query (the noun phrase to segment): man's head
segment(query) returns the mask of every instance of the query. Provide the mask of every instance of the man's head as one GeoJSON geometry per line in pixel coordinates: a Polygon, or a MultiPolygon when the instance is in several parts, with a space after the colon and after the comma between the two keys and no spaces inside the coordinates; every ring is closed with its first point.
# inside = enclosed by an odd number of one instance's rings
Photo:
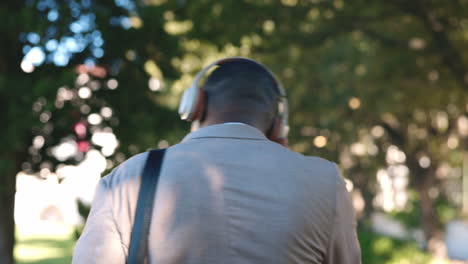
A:
{"type": "Polygon", "coordinates": [[[248,124],[257,128],[262,131],[272,140],[287,146],[287,134],[288,128],[287,123],[288,111],[287,102],[283,89],[270,71],[259,63],[249,59],[236,57],[238,58],[228,58],[215,62],[198,73],[191,87],[184,92],[179,109],[179,113],[182,119],[192,121],[199,121],[200,127],[229,122],[239,122],[248,124]],[[200,81],[204,75],[209,75],[204,85],[200,87],[200,81]],[[217,67],[210,75],[206,73],[217,66],[217,67]]]}
{"type": "Polygon", "coordinates": [[[272,126],[278,110],[278,101],[280,94],[277,84],[273,77],[267,70],[255,62],[246,60],[235,60],[223,64],[214,70],[209,76],[203,87],[206,94],[204,113],[201,120],[201,125],[204,126],[218,123],[233,122],[242,122],[256,127],[266,133],[272,126]]]}

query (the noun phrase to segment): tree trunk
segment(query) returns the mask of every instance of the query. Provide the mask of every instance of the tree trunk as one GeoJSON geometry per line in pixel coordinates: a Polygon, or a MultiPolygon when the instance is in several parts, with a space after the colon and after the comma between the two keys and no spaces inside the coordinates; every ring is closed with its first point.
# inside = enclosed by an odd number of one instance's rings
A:
{"type": "MultiPolygon", "coordinates": [[[[0,45],[0,77],[6,78],[7,82],[1,82],[6,86],[0,87],[0,121],[3,126],[0,130],[2,142],[0,156],[0,264],[14,264],[14,259],[15,229],[14,212],[16,185],[16,175],[20,168],[23,161],[27,154],[27,150],[24,145],[18,144],[26,133],[27,136],[30,129],[26,128],[18,130],[16,126],[12,126],[8,127],[12,117],[8,112],[9,106],[16,103],[14,93],[9,92],[11,87],[7,87],[11,80],[20,80],[23,76],[19,64],[23,55],[22,52],[22,44],[19,39],[19,34],[25,31],[25,22],[20,19],[25,14],[21,12],[25,5],[25,1],[3,0],[0,3],[0,9],[9,11],[1,13],[5,16],[1,18],[9,25],[0,27],[0,34],[2,38],[0,45]],[[2,133],[6,128],[6,131],[13,129],[14,133],[2,133]],[[11,138],[12,134],[16,138],[11,138]]],[[[11,86],[15,89],[19,89],[19,87],[11,86]]],[[[26,141],[26,147],[30,141],[26,141]]],[[[24,111],[28,111],[27,107],[24,111]]],[[[20,121],[24,121],[19,117],[20,121]]]]}
{"type": "Polygon", "coordinates": [[[15,239],[14,207],[15,202],[16,180],[16,173],[15,166],[7,160],[3,159],[0,165],[0,186],[0,208],[1,212],[0,221],[0,259],[2,264],[13,264],[14,262],[13,252],[15,239]]]}
{"type": "Polygon", "coordinates": [[[420,216],[421,220],[420,220],[426,240],[428,243],[430,250],[430,243],[431,239],[437,238],[440,233],[440,227],[439,223],[440,223],[439,219],[436,214],[434,200],[430,194],[430,190],[434,185],[432,179],[431,181],[431,176],[427,176],[422,183],[418,186],[416,186],[418,190],[420,197],[421,214],[420,216]]]}
{"type": "Polygon", "coordinates": [[[438,245],[441,240],[441,222],[435,209],[434,197],[431,193],[431,188],[437,187],[436,182],[435,170],[438,166],[435,160],[428,169],[424,169],[419,166],[415,154],[413,154],[409,159],[408,166],[414,175],[413,174],[412,185],[415,187],[419,194],[420,206],[420,222],[422,227],[428,250],[436,253],[438,245]]]}

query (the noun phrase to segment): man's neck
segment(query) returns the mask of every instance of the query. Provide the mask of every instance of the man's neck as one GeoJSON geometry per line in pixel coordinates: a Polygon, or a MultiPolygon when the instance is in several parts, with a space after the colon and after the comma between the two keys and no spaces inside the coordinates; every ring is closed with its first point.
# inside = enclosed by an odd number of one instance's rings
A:
{"type": "Polygon", "coordinates": [[[245,120],[233,118],[225,118],[227,119],[222,119],[216,120],[210,119],[204,120],[204,121],[200,123],[200,127],[204,127],[213,125],[222,124],[239,124],[248,125],[256,128],[265,133],[265,132],[264,128],[260,126],[256,123],[248,120],[245,120]]]}

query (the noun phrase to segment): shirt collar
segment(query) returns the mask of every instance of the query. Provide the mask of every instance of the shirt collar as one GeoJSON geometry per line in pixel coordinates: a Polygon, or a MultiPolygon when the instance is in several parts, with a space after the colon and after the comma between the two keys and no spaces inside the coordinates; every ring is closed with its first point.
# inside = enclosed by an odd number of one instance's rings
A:
{"type": "Polygon", "coordinates": [[[205,138],[232,138],[236,139],[259,140],[267,140],[266,136],[262,132],[256,128],[252,126],[246,124],[240,123],[223,123],[209,126],[201,128],[188,134],[182,141],[183,142],[194,139],[205,138]]]}

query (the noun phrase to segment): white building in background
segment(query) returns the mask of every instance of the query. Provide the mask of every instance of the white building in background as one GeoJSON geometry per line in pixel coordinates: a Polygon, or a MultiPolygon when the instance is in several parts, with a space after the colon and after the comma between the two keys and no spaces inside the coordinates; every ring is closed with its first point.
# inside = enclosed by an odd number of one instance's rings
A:
{"type": "Polygon", "coordinates": [[[455,220],[448,223],[447,227],[445,240],[447,249],[447,254],[450,258],[460,260],[468,260],[468,223],[459,220],[455,220]]]}
{"type": "Polygon", "coordinates": [[[20,229],[34,228],[35,224],[45,220],[56,220],[67,224],[76,225],[82,223],[81,217],[78,212],[77,203],[78,199],[89,205],[92,201],[97,184],[102,174],[106,168],[106,159],[98,150],[91,150],[86,155],[85,159],[77,166],[66,165],[58,169],[56,173],[52,173],[48,172],[43,175],[44,179],[31,175],[20,172],[17,176],[17,190],[15,199],[15,219],[16,223],[20,229]],[[59,178],[63,179],[59,184],[59,178]]]}

